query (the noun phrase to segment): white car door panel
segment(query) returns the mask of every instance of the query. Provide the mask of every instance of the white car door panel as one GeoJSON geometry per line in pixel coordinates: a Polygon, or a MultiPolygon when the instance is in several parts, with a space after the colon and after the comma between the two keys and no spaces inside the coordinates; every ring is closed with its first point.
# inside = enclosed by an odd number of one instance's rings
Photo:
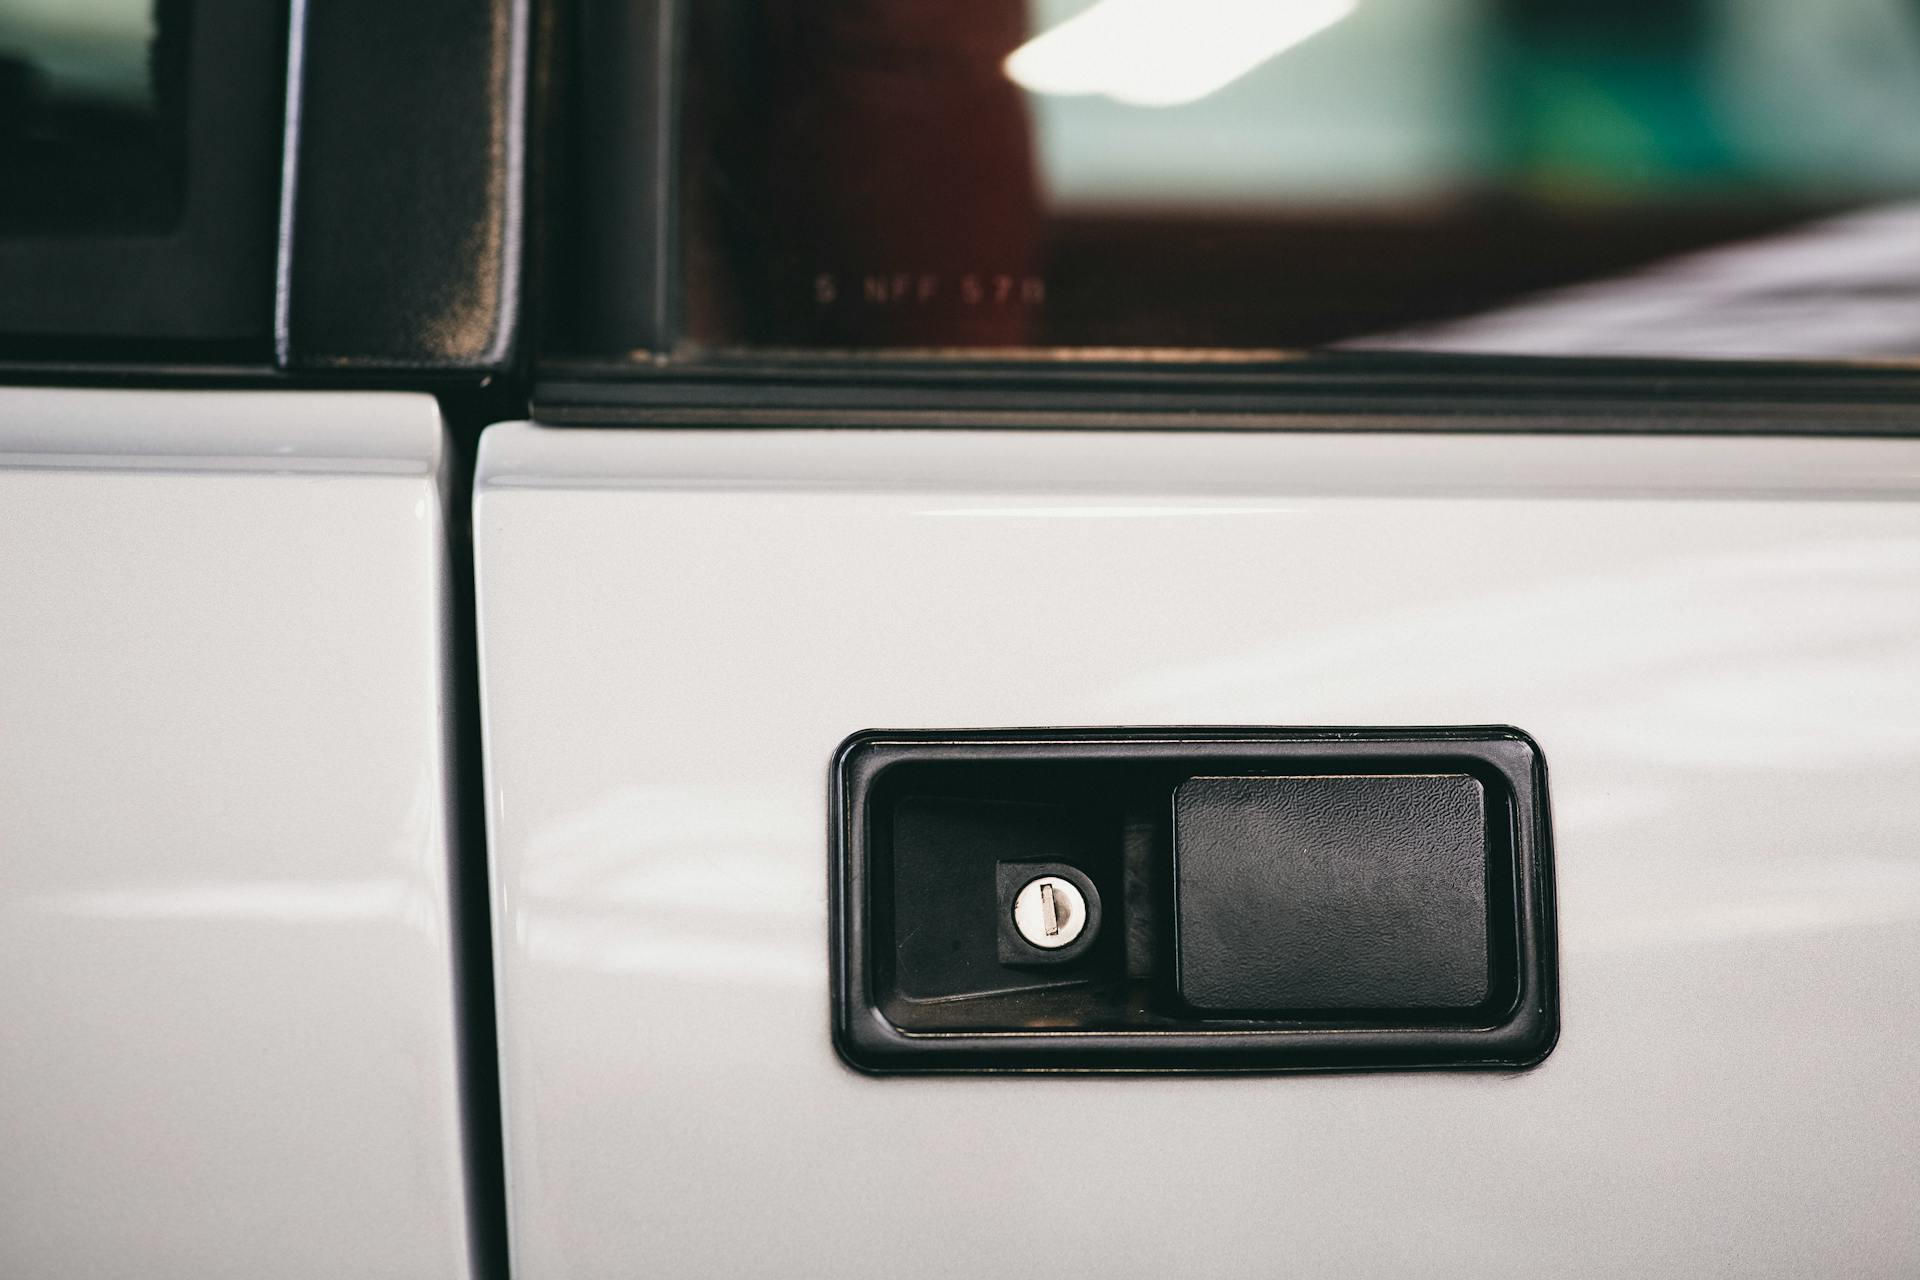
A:
{"type": "Polygon", "coordinates": [[[1920,441],[1836,439],[1259,433],[560,430],[519,423],[484,434],[475,519],[491,864],[513,1271],[522,1280],[674,1275],[1497,1275],[1904,1274],[1920,1267],[1915,967],[1920,945],[1920,441]],[[839,1061],[829,1035],[827,773],[838,743],[869,727],[1514,724],[1538,740],[1549,766],[1559,921],[1561,1040],[1543,1064],[1524,1072],[1282,1076],[869,1078],[839,1061]]]}
{"type": "Polygon", "coordinates": [[[408,1276],[460,1280],[470,1274],[469,1138],[463,1131],[451,884],[448,589],[441,419],[432,397],[414,395],[1,389],[0,397],[0,972],[0,1254],[7,1276],[408,1276]]]}

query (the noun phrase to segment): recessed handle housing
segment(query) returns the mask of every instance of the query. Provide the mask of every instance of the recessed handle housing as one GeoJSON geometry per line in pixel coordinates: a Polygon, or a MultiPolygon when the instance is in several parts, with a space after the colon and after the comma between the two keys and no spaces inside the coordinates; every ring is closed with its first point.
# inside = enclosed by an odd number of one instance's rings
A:
{"type": "Polygon", "coordinates": [[[1527,1066],[1546,1056],[1558,1031],[1545,770],[1537,744],[1513,728],[1393,729],[866,731],[843,745],[834,771],[835,1042],[848,1062],[867,1071],[1143,1070],[1289,1070],[1527,1066]]]}

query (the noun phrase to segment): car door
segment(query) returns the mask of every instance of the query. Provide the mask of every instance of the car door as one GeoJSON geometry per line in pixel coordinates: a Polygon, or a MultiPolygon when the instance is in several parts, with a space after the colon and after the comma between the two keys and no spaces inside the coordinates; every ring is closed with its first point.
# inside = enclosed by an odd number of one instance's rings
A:
{"type": "Polygon", "coordinates": [[[287,5],[160,0],[127,4],[0,3],[0,776],[0,1273],[9,1276],[496,1275],[504,1252],[483,886],[462,852],[481,843],[463,810],[462,761],[473,759],[465,525],[475,385],[505,366],[515,326],[498,292],[444,324],[445,276],[496,281],[520,231],[495,217],[518,170],[458,135],[496,131],[480,105],[519,84],[516,16],[473,6],[295,15],[287,5]],[[474,222],[491,229],[491,251],[413,252],[381,268],[377,306],[363,284],[367,245],[409,241],[474,222]],[[377,171],[382,156],[411,176],[436,151],[472,159],[439,166],[431,191],[397,202],[377,171]],[[361,162],[360,111],[413,126],[361,162]],[[424,78],[441,113],[393,110],[424,78]]]}
{"type": "Polygon", "coordinates": [[[477,518],[503,1075],[516,1266],[521,1275],[615,1275],[627,1270],[960,1274],[1020,1269],[1041,1252],[1060,1274],[1244,1273],[1280,1264],[1323,1273],[1776,1270],[1900,1270],[1912,1237],[1890,1223],[1914,1194],[1906,1037],[1915,918],[1913,697],[1920,688],[1920,522],[1912,441],[1323,433],[609,432],[496,426],[482,453],[477,518]],[[857,729],[1115,725],[1474,725],[1520,725],[1550,761],[1563,1031],[1546,1062],[1519,1073],[1282,1077],[872,1079],[839,1061],[829,1032],[827,778],[837,745],[857,729]]]}
{"type": "MultiPolygon", "coordinates": [[[[505,1140],[515,1274],[1103,1275],[1897,1273],[1914,1264],[1912,1062],[1920,809],[1920,467],[1903,360],[1913,335],[1848,303],[1847,262],[1880,280],[1906,160],[1858,154],[1846,210],[1809,214],[1793,137],[1743,148],[1741,130],[1776,111],[1782,12],[1540,5],[1153,11],[1151,6],[767,6],[703,9],[681,29],[593,27],[575,70],[675,106],[674,131],[589,132],[570,261],[589,264],[534,390],[532,419],[484,432],[474,522],[505,1140]],[[1559,1032],[1492,1070],[1366,1056],[1194,1058],[1188,1036],[1261,1035],[1283,1022],[1168,1005],[1004,1004],[994,1018],[884,990],[910,962],[904,842],[852,759],[869,745],[949,751],[920,774],[972,799],[955,760],[1133,742],[1171,753],[1173,778],[1220,773],[1221,740],[1306,743],[1316,776],[1344,772],[1327,743],[1490,733],[1538,751],[1552,921],[1540,935],[1559,1032]],[[1122,1062],[1048,1054],[1138,1026],[1162,1018],[1122,1062]],[[1647,134],[1585,132],[1599,101],[1647,134]],[[912,1056],[970,1034],[977,1056],[912,1056]],[[1505,183],[1506,200],[1474,206],[1473,181],[1505,183]]],[[[1795,62],[1810,136],[1856,111],[1821,67],[1839,30],[1913,34],[1907,17],[1862,5],[1832,16],[1795,62]]],[[[993,960],[992,901],[941,889],[922,919],[993,960]]],[[[1221,937],[1253,967],[1282,963],[1293,918],[1253,909],[1221,937]]],[[[1152,924],[1139,882],[1094,874],[1107,915],[1178,941],[1201,917],[1152,924]]],[[[1254,848],[1276,864],[1315,855],[1274,839],[1254,848]]],[[[1140,783],[1149,825],[1179,801],[1140,783]]],[[[1031,769],[1022,803],[1057,798],[1031,769]]]]}

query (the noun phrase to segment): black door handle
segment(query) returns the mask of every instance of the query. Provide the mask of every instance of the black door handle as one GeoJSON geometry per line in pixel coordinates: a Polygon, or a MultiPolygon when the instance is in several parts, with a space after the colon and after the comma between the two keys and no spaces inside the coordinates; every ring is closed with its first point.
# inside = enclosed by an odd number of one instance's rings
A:
{"type": "Polygon", "coordinates": [[[1054,730],[861,733],[844,744],[835,767],[835,1041],[849,1063],[871,1071],[1066,1070],[1299,1070],[1527,1066],[1546,1056],[1558,1032],[1545,771],[1536,743],[1515,729],[1054,730]]]}

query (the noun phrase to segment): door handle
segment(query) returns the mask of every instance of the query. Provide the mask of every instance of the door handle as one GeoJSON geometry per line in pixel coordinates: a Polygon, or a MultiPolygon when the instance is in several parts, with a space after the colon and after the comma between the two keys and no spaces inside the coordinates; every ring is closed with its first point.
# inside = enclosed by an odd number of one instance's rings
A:
{"type": "Polygon", "coordinates": [[[1529,1066],[1551,1050],[1558,1027],[1545,769],[1537,744],[1516,729],[869,731],[850,738],[837,757],[834,780],[835,1043],[848,1062],[867,1071],[1080,1070],[1298,1070],[1529,1066]]]}

